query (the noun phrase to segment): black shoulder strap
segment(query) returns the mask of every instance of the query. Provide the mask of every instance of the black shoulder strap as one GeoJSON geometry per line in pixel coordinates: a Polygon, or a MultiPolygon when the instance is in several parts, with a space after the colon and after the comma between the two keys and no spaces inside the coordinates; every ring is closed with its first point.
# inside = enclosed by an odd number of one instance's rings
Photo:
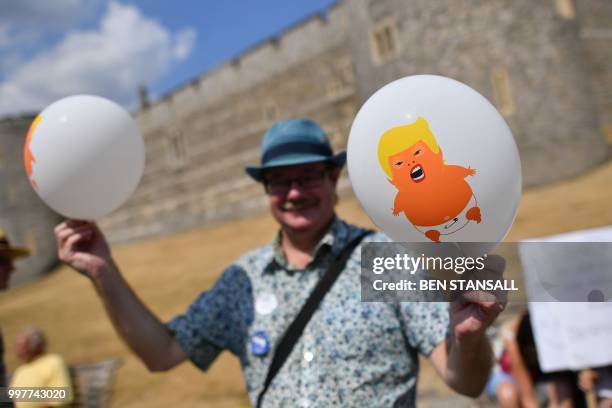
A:
{"type": "Polygon", "coordinates": [[[283,365],[312,316],[326,294],[337,279],[353,251],[366,235],[370,234],[373,231],[367,230],[362,232],[349,243],[338,256],[316,285],[309,297],[299,312],[294,320],[285,332],[274,353],[264,384],[264,386],[257,399],[256,407],[260,408],[264,396],[272,381],[283,365]]]}

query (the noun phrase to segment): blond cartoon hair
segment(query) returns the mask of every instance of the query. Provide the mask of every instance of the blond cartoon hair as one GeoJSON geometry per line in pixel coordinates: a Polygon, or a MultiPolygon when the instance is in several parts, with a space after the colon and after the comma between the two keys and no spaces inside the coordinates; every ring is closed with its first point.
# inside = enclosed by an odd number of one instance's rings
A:
{"type": "Polygon", "coordinates": [[[389,178],[392,178],[391,168],[389,164],[388,158],[393,155],[409,148],[413,146],[420,141],[423,141],[435,155],[439,152],[439,147],[432,132],[430,131],[428,123],[424,118],[418,117],[416,121],[411,124],[397,127],[387,130],[381,137],[378,144],[378,157],[380,165],[389,178]]]}

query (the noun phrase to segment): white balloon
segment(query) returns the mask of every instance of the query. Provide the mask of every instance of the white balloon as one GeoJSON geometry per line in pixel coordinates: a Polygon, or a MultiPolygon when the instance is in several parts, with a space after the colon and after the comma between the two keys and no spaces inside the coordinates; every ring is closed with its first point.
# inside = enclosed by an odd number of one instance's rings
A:
{"type": "Polygon", "coordinates": [[[367,100],[358,113],[351,128],[347,149],[348,171],[355,194],[372,221],[394,240],[402,242],[482,242],[497,243],[503,239],[513,222],[519,202],[521,187],[521,166],[516,144],[509,128],[500,114],[483,96],[468,86],[453,79],[431,75],[416,75],[397,80],[380,89],[367,100]]]}
{"type": "Polygon", "coordinates": [[[28,133],[24,153],[26,171],[36,192],[44,202],[57,212],[69,218],[82,219],[97,219],[110,213],[124,203],[134,191],[142,175],[144,167],[144,143],[140,131],[129,113],[112,101],[94,95],[77,95],[58,100],[43,110],[35,119],[28,133]]]}

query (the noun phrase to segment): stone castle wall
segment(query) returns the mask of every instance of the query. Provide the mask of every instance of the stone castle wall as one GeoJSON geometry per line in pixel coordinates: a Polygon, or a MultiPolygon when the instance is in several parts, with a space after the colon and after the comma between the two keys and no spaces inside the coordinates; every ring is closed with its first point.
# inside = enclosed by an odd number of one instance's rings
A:
{"type": "Polygon", "coordinates": [[[588,65],[590,73],[589,77],[599,120],[599,124],[608,141],[612,144],[612,2],[604,0],[580,0],[576,5],[576,10],[578,25],[578,34],[584,49],[585,61],[588,65]]]}

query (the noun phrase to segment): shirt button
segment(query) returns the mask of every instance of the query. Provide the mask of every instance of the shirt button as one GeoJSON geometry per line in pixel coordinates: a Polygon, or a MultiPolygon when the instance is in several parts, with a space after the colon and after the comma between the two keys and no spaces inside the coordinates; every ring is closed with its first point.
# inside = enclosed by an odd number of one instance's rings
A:
{"type": "Polygon", "coordinates": [[[305,351],[303,355],[305,361],[310,362],[313,360],[314,356],[315,355],[311,352],[309,351],[305,351]]]}

